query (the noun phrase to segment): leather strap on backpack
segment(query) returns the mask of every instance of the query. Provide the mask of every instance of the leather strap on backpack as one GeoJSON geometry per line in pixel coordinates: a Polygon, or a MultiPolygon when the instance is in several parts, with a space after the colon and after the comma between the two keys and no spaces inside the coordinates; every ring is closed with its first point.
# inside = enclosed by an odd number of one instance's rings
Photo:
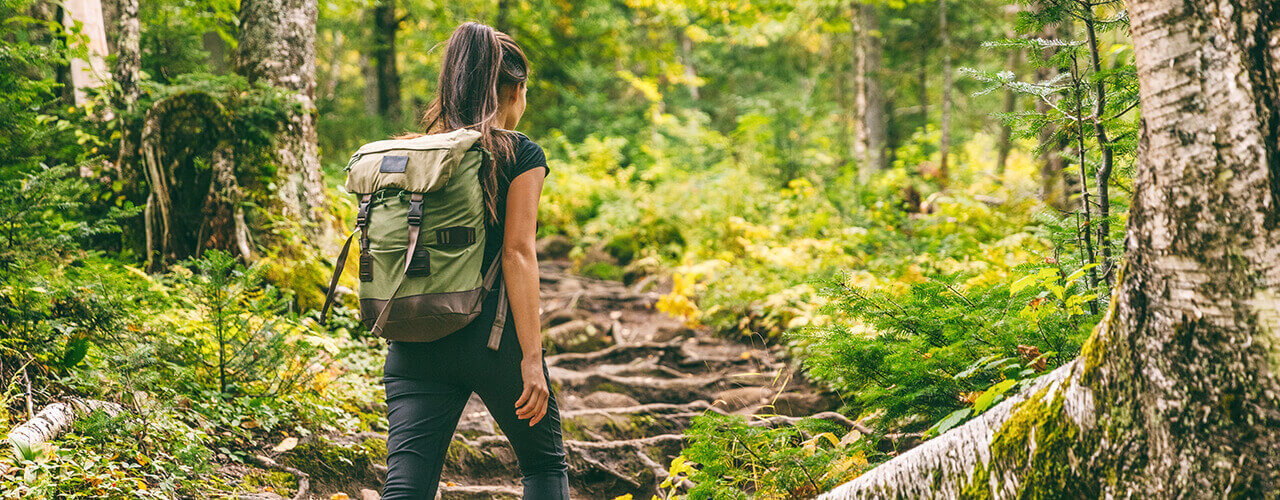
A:
{"type": "Polygon", "coordinates": [[[490,350],[498,351],[506,319],[506,314],[508,303],[504,280],[501,280],[501,249],[499,249],[482,281],[482,286],[485,291],[485,295],[481,297],[481,301],[489,293],[493,292],[496,283],[499,298],[494,323],[491,329],[487,345],[490,350]]]}
{"type": "Polygon", "coordinates": [[[378,315],[371,330],[374,335],[380,336],[395,301],[400,291],[403,286],[411,268],[415,268],[414,263],[420,232],[423,196],[421,193],[411,193],[410,206],[408,214],[408,246],[406,250],[404,268],[390,297],[378,315]]]}
{"type": "Polygon", "coordinates": [[[324,327],[327,323],[327,319],[328,313],[335,300],[337,283],[344,269],[349,250],[357,231],[353,231],[348,237],[342,248],[337,260],[334,272],[329,284],[326,294],[320,318],[320,324],[324,327]]]}
{"type": "Polygon", "coordinates": [[[362,261],[361,277],[362,281],[365,273],[363,257],[368,247],[368,234],[367,230],[368,218],[368,213],[372,195],[366,194],[361,196],[357,217],[356,229],[347,238],[341,250],[335,265],[335,270],[331,278],[326,294],[320,317],[320,324],[324,327],[327,323],[327,316],[335,300],[337,283],[345,267],[348,253],[357,231],[361,233],[362,261]]]}

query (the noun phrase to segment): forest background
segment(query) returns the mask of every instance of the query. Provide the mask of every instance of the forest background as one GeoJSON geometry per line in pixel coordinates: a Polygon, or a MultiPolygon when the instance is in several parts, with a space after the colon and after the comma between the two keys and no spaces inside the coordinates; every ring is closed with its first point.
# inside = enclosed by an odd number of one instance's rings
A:
{"type": "Polygon", "coordinates": [[[26,422],[45,405],[75,397],[114,402],[129,412],[84,418],[55,445],[17,446],[0,481],[5,495],[51,497],[71,492],[156,497],[290,487],[278,474],[247,481],[214,473],[216,464],[254,463],[256,450],[294,436],[382,429],[379,344],[360,328],[353,308],[340,306],[328,327],[316,321],[334,256],[355,212],[340,186],[348,155],[362,143],[411,130],[434,90],[443,40],[463,20],[481,20],[513,35],[532,60],[528,111],[519,128],[545,147],[551,168],[539,216],[542,246],[559,246],[582,275],[662,288],[658,309],[696,327],[785,346],[797,367],[841,397],[843,412],[871,432],[834,432],[822,422],[766,431],[712,412],[699,421],[663,495],[806,497],[828,489],[899,453],[896,443],[927,439],[981,413],[1042,374],[1072,359],[1106,307],[1123,232],[1136,141],[1137,88],[1123,4],[1072,1],[669,1],[316,2],[304,0],[76,1],[3,0],[0,35],[0,295],[0,430],[26,422]]]}

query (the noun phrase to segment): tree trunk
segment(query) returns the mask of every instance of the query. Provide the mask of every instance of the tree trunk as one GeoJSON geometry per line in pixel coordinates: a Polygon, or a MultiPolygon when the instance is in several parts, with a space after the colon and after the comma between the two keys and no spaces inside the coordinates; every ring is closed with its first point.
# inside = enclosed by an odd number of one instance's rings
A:
{"type": "Polygon", "coordinates": [[[396,38],[400,20],[396,16],[396,0],[382,0],[371,10],[374,21],[374,40],[371,55],[377,74],[377,114],[394,130],[398,130],[402,120],[401,99],[401,84],[396,62],[396,38]]]}
{"type": "MultiPolygon", "coordinates": [[[[997,140],[997,155],[996,176],[998,182],[1002,182],[1012,148],[1012,125],[1007,122],[1002,122],[997,140]]],[[[1017,111],[1017,92],[1011,89],[1006,89],[1003,110],[1006,118],[1017,111]]],[[[1022,58],[1022,49],[1010,49],[1005,64],[1007,70],[1016,73],[1022,58]]],[[[1011,31],[1006,34],[1008,38],[1014,38],[1017,34],[1011,31]]],[[[1016,16],[1017,8],[1012,9],[1016,16]]]]}
{"type": "MultiPolygon", "coordinates": [[[[134,118],[140,91],[138,84],[140,76],[140,26],[138,12],[139,7],[138,0],[116,0],[115,5],[117,27],[113,30],[116,34],[116,58],[113,77],[119,89],[115,106],[123,111],[124,116],[120,122],[120,135],[116,165],[123,188],[123,196],[135,206],[142,206],[146,200],[147,194],[144,184],[145,174],[139,164],[138,155],[140,136],[140,123],[134,118]]],[[[139,253],[145,248],[145,238],[136,218],[122,226],[122,245],[139,253]]]]}
{"type": "Polygon", "coordinates": [[[952,96],[952,63],[950,38],[947,23],[947,8],[946,0],[939,0],[939,28],[943,61],[942,71],[943,75],[941,105],[940,142],[939,181],[942,186],[946,186],[949,181],[949,160],[952,96]]]}
{"type": "Polygon", "coordinates": [[[212,153],[211,163],[212,173],[202,212],[203,219],[197,239],[196,255],[207,249],[233,250],[247,262],[251,257],[251,244],[249,232],[246,224],[242,200],[243,196],[235,172],[234,148],[231,144],[224,143],[218,145],[212,153]]]}
{"type": "Polygon", "coordinates": [[[1145,134],[1140,147],[1126,242],[1127,256],[1110,309],[1077,359],[1042,378],[1030,388],[966,424],[916,448],[823,496],[830,499],[882,497],[1022,497],[1039,493],[1070,498],[1224,496],[1255,498],[1273,495],[1280,476],[1275,449],[1280,443],[1280,384],[1274,374],[1280,366],[1280,134],[1280,12],[1271,0],[1142,0],[1129,3],[1145,134]]]}
{"type": "Polygon", "coordinates": [[[105,39],[108,54],[116,54],[118,51],[117,43],[119,36],[121,0],[100,0],[100,6],[103,20],[105,39]]]}
{"type": "Polygon", "coordinates": [[[284,131],[277,135],[278,150],[276,156],[279,166],[277,174],[278,206],[268,208],[277,216],[299,224],[310,241],[323,245],[333,240],[334,226],[323,217],[328,205],[318,156],[314,98],[315,74],[315,25],[317,18],[316,0],[241,0],[239,16],[240,20],[238,71],[252,82],[262,81],[291,92],[302,110],[291,114],[284,131]]]}
{"type": "MultiPolygon", "coordinates": [[[[1038,131],[1040,175],[1041,187],[1040,191],[1041,199],[1049,206],[1061,212],[1068,212],[1073,210],[1065,175],[1065,161],[1063,157],[1066,145],[1062,137],[1056,137],[1056,126],[1048,124],[1038,131]]],[[[1046,82],[1054,79],[1058,74],[1058,69],[1047,66],[1042,66],[1036,70],[1035,77],[1038,82],[1046,82]]],[[[1055,40],[1063,35],[1057,24],[1045,26],[1039,37],[1048,40],[1055,40]]],[[[1036,99],[1036,113],[1044,117],[1050,112],[1050,106],[1042,99],[1036,99]]],[[[1047,61],[1056,53],[1056,49],[1045,49],[1039,59],[1047,61]]],[[[1043,9],[1043,4],[1037,5],[1037,9],[1043,9]]]]}
{"type": "Polygon", "coordinates": [[[78,105],[88,102],[87,88],[95,88],[103,85],[108,74],[105,58],[108,53],[105,28],[102,10],[99,0],[67,0],[62,4],[65,6],[63,22],[68,30],[77,22],[81,23],[81,34],[87,37],[88,59],[75,58],[70,61],[70,80],[74,90],[74,102],[78,105]]]}
{"type": "Polygon", "coordinates": [[[867,56],[865,40],[867,28],[863,13],[866,8],[859,0],[850,0],[850,52],[851,56],[849,81],[852,87],[851,94],[852,98],[849,112],[850,133],[849,154],[852,161],[856,162],[858,170],[858,179],[860,184],[866,183],[866,173],[871,167],[866,160],[866,85],[865,60],[867,56]]]}
{"type": "Polygon", "coordinates": [[[888,125],[883,92],[878,75],[882,59],[882,46],[878,32],[878,14],[874,5],[867,5],[855,0],[851,4],[851,17],[855,28],[852,41],[854,50],[853,73],[854,90],[855,138],[853,151],[859,162],[859,180],[863,185],[868,181],[872,172],[883,169],[887,166],[885,151],[888,125]]]}
{"type": "Polygon", "coordinates": [[[1104,123],[1107,97],[1106,82],[1102,75],[1103,69],[1101,65],[1093,9],[1089,7],[1084,18],[1092,71],[1095,79],[1094,94],[1095,107],[1092,120],[1096,139],[1100,150],[1101,162],[1095,173],[1095,181],[1097,188],[1098,218],[1097,239],[1101,253],[1102,275],[1108,286],[1113,285],[1114,277],[1110,236],[1110,212],[1109,181],[1114,163],[1113,152],[1104,123]]]}
{"type": "Polygon", "coordinates": [[[362,51],[359,55],[359,65],[364,78],[363,101],[365,113],[369,116],[379,116],[378,73],[376,66],[368,54],[362,51]]]}
{"type": "Polygon", "coordinates": [[[697,69],[694,57],[694,52],[693,41],[687,34],[685,29],[681,28],[676,29],[677,36],[680,42],[680,58],[683,69],[683,76],[687,87],[689,91],[691,100],[696,101],[700,100],[700,91],[698,82],[697,69]]]}
{"type": "Polygon", "coordinates": [[[70,427],[75,420],[96,411],[100,410],[109,415],[114,416],[124,411],[123,407],[116,403],[111,402],[87,399],[74,398],[64,402],[60,402],[49,404],[37,414],[26,422],[12,429],[7,435],[7,439],[14,443],[20,443],[24,446],[34,446],[52,440],[70,427]]]}

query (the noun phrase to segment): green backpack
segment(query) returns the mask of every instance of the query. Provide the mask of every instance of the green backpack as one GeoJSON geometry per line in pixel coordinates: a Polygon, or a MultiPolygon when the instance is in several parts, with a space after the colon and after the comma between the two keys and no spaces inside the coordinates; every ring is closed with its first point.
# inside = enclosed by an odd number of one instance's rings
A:
{"type": "Polygon", "coordinates": [[[360,315],[363,323],[376,335],[393,341],[427,342],[437,340],[464,327],[478,316],[487,294],[496,289],[499,294],[497,315],[487,345],[496,351],[505,322],[506,294],[499,272],[501,251],[493,260],[484,276],[481,272],[486,235],[483,192],[477,172],[488,153],[475,145],[481,134],[466,128],[447,133],[427,135],[410,139],[377,141],[364,145],[350,159],[345,187],[359,199],[356,228],[341,250],[322,311],[325,319],[334,299],[335,288],[357,231],[360,235],[359,278],[360,315]]]}

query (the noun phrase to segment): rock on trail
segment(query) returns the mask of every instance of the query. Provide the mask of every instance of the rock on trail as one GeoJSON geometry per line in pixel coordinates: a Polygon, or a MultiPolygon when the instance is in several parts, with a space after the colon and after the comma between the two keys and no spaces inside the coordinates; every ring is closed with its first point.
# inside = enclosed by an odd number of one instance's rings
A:
{"type": "MultiPolygon", "coordinates": [[[[709,411],[731,413],[806,416],[834,409],[839,401],[806,382],[788,363],[778,358],[779,349],[757,341],[718,339],[705,329],[691,329],[653,308],[663,287],[653,279],[641,279],[635,286],[572,275],[567,260],[541,262],[542,322],[549,343],[547,365],[559,400],[573,498],[610,499],[630,493],[635,498],[650,498],[667,475],[666,470],[685,444],[682,433],[697,416],[709,411]]],[[[456,430],[442,477],[441,499],[520,499],[520,473],[512,450],[478,398],[473,395],[456,430]]],[[[360,477],[334,477],[321,474],[311,477],[311,495],[320,499],[340,492],[354,498],[376,498],[385,469],[385,443],[380,435],[367,433],[357,436],[338,436],[329,441],[335,448],[371,450],[376,459],[355,465],[360,477]]],[[[844,419],[829,412],[827,418],[844,419]]]]}

